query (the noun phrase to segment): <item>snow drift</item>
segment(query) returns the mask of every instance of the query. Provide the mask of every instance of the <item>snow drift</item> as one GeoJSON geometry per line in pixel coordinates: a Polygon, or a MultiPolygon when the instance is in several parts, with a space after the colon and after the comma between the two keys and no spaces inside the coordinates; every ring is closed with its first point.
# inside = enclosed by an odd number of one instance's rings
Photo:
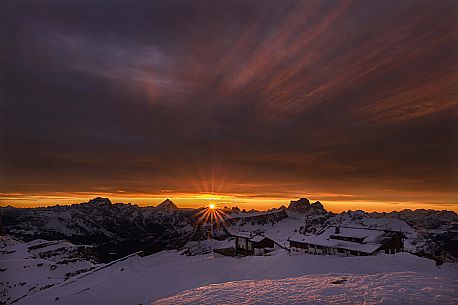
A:
{"type": "Polygon", "coordinates": [[[458,304],[458,298],[457,293],[458,281],[412,272],[394,272],[365,275],[343,274],[310,275],[301,277],[276,280],[247,281],[231,282],[210,285],[186,291],[171,297],[165,298],[152,303],[156,305],[209,304],[337,304],[427,304],[458,304]]]}

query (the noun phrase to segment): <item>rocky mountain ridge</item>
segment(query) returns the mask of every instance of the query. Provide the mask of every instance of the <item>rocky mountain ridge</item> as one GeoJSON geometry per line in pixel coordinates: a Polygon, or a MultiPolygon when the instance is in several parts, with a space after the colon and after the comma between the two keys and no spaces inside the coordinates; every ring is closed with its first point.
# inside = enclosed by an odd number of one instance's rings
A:
{"type": "Polygon", "coordinates": [[[319,201],[312,203],[306,198],[291,201],[288,207],[282,206],[277,209],[272,209],[267,212],[251,211],[241,211],[238,207],[220,209],[226,213],[226,226],[208,226],[204,223],[198,221],[196,215],[204,209],[179,209],[169,198],[156,207],[149,206],[143,207],[133,204],[113,203],[107,198],[98,197],[79,204],[34,208],[23,208],[4,207],[0,208],[2,232],[29,242],[36,239],[55,240],[65,239],[77,244],[93,244],[101,262],[107,262],[137,251],[143,251],[147,254],[166,249],[174,249],[182,247],[190,241],[198,241],[207,238],[210,229],[214,238],[221,239],[228,237],[231,226],[247,224],[253,227],[286,222],[291,217],[296,219],[297,231],[307,234],[314,234],[326,225],[345,224],[349,223],[367,226],[377,226],[388,229],[403,230],[412,235],[413,248],[430,253],[443,250],[458,255],[458,215],[450,211],[414,210],[386,213],[367,213],[363,211],[349,211],[337,214],[327,211],[319,201]]]}
{"type": "Polygon", "coordinates": [[[179,210],[170,200],[157,208],[151,207],[141,207],[131,204],[113,203],[107,198],[96,198],[80,204],[23,209],[19,208],[5,207],[0,209],[3,232],[26,241],[37,239],[55,240],[66,239],[76,244],[92,244],[97,245],[101,261],[109,261],[136,251],[142,250],[151,253],[170,247],[175,247],[184,242],[188,236],[194,233],[192,229],[193,211],[179,210]]]}

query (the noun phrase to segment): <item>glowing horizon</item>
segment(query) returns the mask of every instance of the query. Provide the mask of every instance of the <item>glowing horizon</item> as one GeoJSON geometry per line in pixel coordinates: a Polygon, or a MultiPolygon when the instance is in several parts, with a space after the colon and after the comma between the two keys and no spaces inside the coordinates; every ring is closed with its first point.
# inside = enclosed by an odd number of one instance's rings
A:
{"type": "MultiPolygon", "coordinates": [[[[0,194],[0,206],[10,206],[24,208],[52,206],[57,204],[66,205],[81,203],[97,197],[109,198],[114,203],[129,203],[136,204],[140,206],[156,206],[166,199],[170,199],[180,208],[196,208],[209,207],[214,204],[215,209],[219,209],[225,206],[230,207],[236,207],[247,210],[253,209],[258,210],[265,210],[273,208],[277,208],[283,205],[288,206],[290,201],[305,197],[311,202],[320,201],[324,206],[326,210],[336,213],[351,210],[363,210],[367,212],[388,212],[409,209],[413,210],[418,209],[448,210],[458,212],[458,208],[454,202],[444,202],[440,200],[425,202],[373,200],[365,199],[344,200],[340,199],[323,199],[316,195],[300,195],[289,197],[257,197],[237,196],[210,194],[162,194],[156,195],[138,194],[127,196],[121,196],[118,194],[97,193],[95,194],[75,194],[68,196],[61,194],[56,194],[48,196],[40,195],[27,196],[23,194],[0,194]]],[[[337,194],[343,198],[348,198],[353,196],[342,194],[337,194]]]]}

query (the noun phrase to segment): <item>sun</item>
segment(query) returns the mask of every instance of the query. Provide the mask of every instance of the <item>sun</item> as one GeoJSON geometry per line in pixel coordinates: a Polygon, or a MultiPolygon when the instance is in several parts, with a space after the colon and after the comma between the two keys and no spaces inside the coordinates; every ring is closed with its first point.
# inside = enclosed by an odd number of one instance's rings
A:
{"type": "Polygon", "coordinates": [[[216,207],[216,203],[210,203],[209,201],[207,208],[202,209],[193,216],[196,217],[196,224],[202,224],[200,223],[215,225],[218,229],[221,225],[226,226],[224,218],[227,216],[224,212],[225,211],[219,209],[216,207]]]}

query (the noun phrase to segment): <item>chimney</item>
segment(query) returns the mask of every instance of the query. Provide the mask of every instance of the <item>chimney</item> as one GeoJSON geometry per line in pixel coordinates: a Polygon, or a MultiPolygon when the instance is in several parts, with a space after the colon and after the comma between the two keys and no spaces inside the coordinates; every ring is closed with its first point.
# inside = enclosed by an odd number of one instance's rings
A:
{"type": "Polygon", "coordinates": [[[341,227],[337,226],[335,228],[335,234],[339,234],[340,232],[340,228],[341,227]]]}

